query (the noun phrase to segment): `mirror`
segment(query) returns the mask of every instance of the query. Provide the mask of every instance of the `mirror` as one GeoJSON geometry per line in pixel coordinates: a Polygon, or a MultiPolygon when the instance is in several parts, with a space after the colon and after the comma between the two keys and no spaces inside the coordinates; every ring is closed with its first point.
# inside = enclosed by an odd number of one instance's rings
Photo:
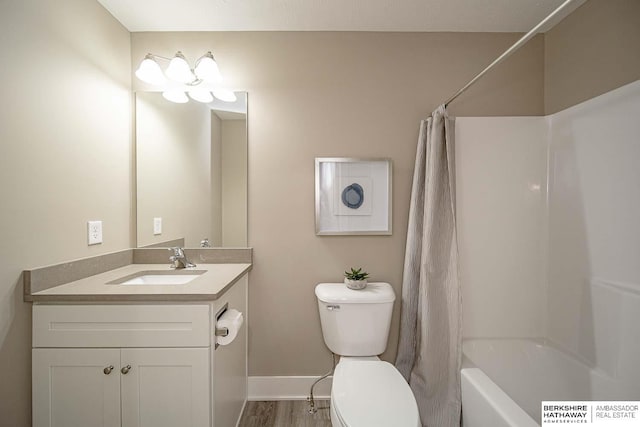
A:
{"type": "Polygon", "coordinates": [[[135,113],[137,213],[137,247],[163,247],[170,246],[199,247],[206,238],[212,247],[247,247],[247,93],[236,91],[237,101],[232,103],[219,101],[203,104],[192,100],[184,105],[166,101],[160,92],[137,92],[135,113]]]}

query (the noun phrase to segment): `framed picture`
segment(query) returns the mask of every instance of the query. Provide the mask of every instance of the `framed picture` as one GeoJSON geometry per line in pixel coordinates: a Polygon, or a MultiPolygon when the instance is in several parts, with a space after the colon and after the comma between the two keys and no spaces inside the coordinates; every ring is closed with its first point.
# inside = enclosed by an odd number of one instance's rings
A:
{"type": "Polygon", "coordinates": [[[315,158],[315,219],[317,235],[392,235],[392,165],[390,159],[323,158],[315,158]]]}

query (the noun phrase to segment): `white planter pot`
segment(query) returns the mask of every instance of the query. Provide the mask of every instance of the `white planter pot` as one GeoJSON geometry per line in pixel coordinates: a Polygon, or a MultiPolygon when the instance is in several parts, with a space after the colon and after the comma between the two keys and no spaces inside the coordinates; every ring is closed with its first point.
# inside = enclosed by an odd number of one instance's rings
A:
{"type": "Polygon", "coordinates": [[[358,290],[364,289],[367,285],[367,281],[366,279],[362,280],[353,280],[345,278],[344,281],[347,287],[351,289],[358,290]]]}

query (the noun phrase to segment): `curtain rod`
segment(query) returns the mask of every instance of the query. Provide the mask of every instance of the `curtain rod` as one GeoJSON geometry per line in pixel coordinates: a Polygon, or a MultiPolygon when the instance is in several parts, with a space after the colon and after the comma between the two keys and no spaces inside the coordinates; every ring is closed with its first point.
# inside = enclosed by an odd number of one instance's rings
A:
{"type": "Polygon", "coordinates": [[[501,55],[453,95],[444,103],[445,107],[447,106],[470,87],[490,70],[504,60],[537,34],[538,30],[546,24],[557,15],[566,8],[569,4],[574,2],[576,0],[567,0],[545,18],[508,49],[501,55]]]}

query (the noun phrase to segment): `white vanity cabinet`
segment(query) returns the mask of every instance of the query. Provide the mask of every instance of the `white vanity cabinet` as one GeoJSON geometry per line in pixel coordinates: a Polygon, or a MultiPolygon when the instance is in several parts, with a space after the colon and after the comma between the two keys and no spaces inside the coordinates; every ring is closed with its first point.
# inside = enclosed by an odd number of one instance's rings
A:
{"type": "Polygon", "coordinates": [[[207,427],[235,427],[246,399],[246,321],[232,344],[215,348],[215,317],[225,304],[246,314],[246,275],[235,284],[217,300],[209,302],[110,304],[36,304],[33,308],[33,427],[40,427],[101,427],[207,427]]]}
{"type": "Polygon", "coordinates": [[[107,427],[126,426],[137,427],[150,426],[209,426],[209,353],[207,348],[179,349],[33,349],[33,384],[34,426],[103,426],[107,427]]]}

